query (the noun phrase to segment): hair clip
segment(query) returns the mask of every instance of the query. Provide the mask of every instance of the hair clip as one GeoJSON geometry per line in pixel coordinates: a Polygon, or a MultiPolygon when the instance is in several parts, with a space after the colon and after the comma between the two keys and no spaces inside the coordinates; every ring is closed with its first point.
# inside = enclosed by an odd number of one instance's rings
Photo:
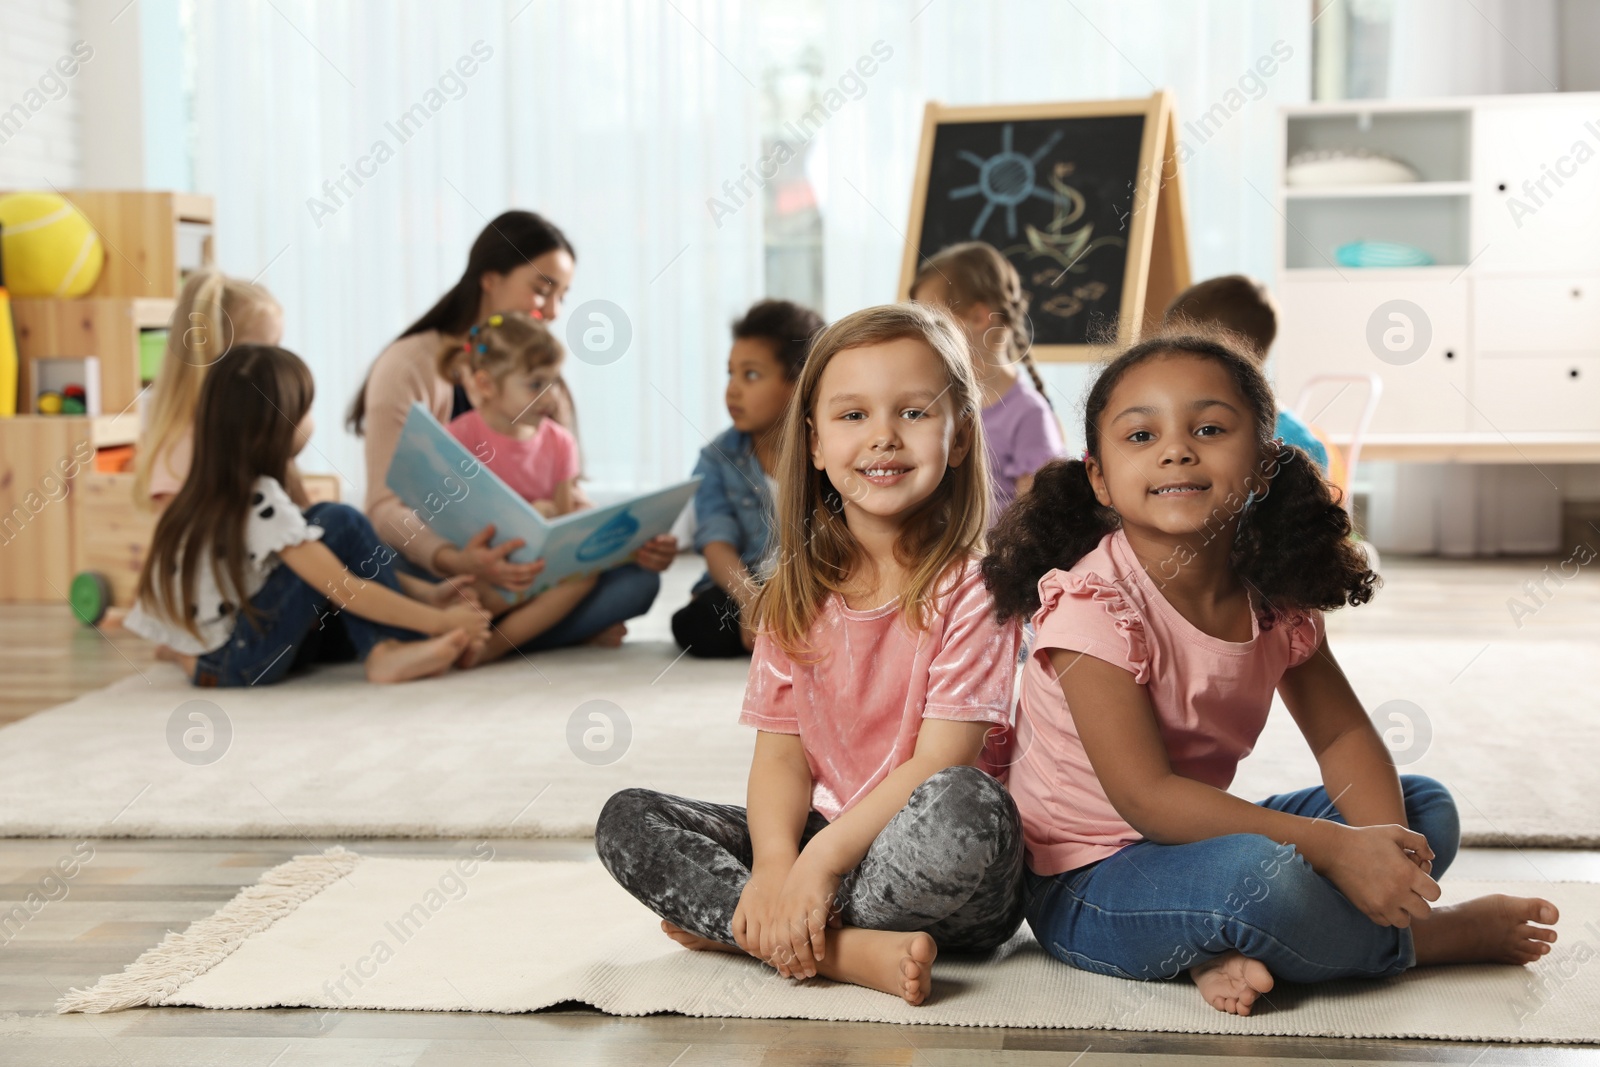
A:
{"type": "Polygon", "coordinates": [[[487,353],[487,347],[485,343],[480,343],[476,346],[478,353],[487,353]]]}
{"type": "Polygon", "coordinates": [[[497,327],[503,323],[503,317],[499,314],[494,314],[488,318],[488,325],[497,327]]]}
{"type": "Polygon", "coordinates": [[[477,335],[480,331],[480,326],[475,324],[469,330],[469,337],[477,335]]]}

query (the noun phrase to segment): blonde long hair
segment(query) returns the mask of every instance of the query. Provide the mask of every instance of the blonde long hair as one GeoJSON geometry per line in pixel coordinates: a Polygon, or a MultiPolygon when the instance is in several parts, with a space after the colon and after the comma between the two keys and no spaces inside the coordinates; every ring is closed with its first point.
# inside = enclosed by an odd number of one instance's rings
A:
{"type": "Polygon", "coordinates": [[[281,316],[281,305],[264,287],[207,268],[191,273],[180,294],[169,327],[164,357],[155,384],[150,417],[138,443],[134,491],[136,504],[149,509],[149,487],[155,463],[162,462],[182,436],[193,427],[197,405],[208,370],[237,343],[260,339],[270,318],[281,316]]]}
{"type": "Polygon", "coordinates": [[[908,338],[927,344],[946,374],[948,395],[957,419],[972,435],[968,457],[959,466],[947,469],[941,483],[903,527],[894,547],[895,559],[912,572],[897,601],[902,617],[914,631],[927,629],[942,577],[983,549],[989,521],[990,487],[981,415],[981,397],[963,333],[944,312],[923,305],[899,304],[867,308],[842,318],[816,335],[787,412],[775,474],[779,485],[776,497],[777,551],[755,607],[756,629],[766,632],[793,658],[807,654],[807,635],[829,595],[843,592],[863,552],[845,521],[843,497],[824,472],[812,466],[809,439],[820,380],[831,359],[842,351],[908,338]]]}

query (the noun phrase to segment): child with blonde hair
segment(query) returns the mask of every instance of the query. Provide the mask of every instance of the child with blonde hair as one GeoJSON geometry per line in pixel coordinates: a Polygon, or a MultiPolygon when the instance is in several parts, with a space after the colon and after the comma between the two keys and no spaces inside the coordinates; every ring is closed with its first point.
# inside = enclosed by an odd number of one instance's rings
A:
{"type": "Polygon", "coordinates": [[[978,240],[949,246],[924,260],[909,293],[913,300],[943,307],[960,326],[969,344],[983,397],[982,415],[989,454],[993,500],[992,521],[996,521],[1015,497],[1028,491],[1038,468],[1064,454],[1061,429],[1047,395],[1046,386],[1029,351],[1031,341],[1027,317],[1029,298],[1016,267],[994,247],[978,240]]]}
{"type": "MultiPolygon", "coordinates": [[[[164,357],[153,388],[151,408],[136,449],[135,501],[162,509],[180,490],[193,462],[195,412],[208,370],[237,344],[278,345],[283,331],[282,307],[265,288],[206,267],[191,274],[185,282],[170,322],[164,357]]],[[[299,482],[291,467],[290,480],[299,482]]]]}
{"type": "MultiPolygon", "coordinates": [[[[558,421],[567,394],[561,372],[566,350],[546,324],[520,312],[495,313],[470,329],[464,342],[447,344],[439,354],[439,376],[463,385],[474,406],[450,422],[447,430],[484,465],[548,519],[578,510],[576,484],[581,470],[576,436],[558,421]]],[[[500,657],[549,630],[571,612],[597,585],[597,575],[571,578],[521,603],[511,604],[487,581],[475,582],[479,600],[496,619],[491,640],[462,660],[462,666],[474,666],[500,657]]]]}
{"type": "Polygon", "coordinates": [[[939,311],[903,304],[870,308],[845,317],[817,335],[796,384],[776,465],[778,552],[755,606],[756,642],[740,721],[758,730],[745,809],[630,788],[610,798],[597,824],[596,852],[619,883],[663,918],[663,931],[687,948],[749,954],[796,980],[819,975],[880,990],[920,1005],[929,994],[937,951],[989,951],[1004,943],[1020,924],[1021,837],[1015,808],[1000,782],[978,766],[1008,734],[1019,626],[998,622],[978,571],[990,501],[978,387],[960,330],[939,311]]]}

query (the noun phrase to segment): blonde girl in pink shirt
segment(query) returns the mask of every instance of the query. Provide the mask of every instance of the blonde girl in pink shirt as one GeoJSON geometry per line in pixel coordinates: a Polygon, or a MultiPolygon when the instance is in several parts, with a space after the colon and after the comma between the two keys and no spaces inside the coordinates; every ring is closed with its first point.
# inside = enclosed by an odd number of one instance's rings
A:
{"type": "Polygon", "coordinates": [[[663,930],[685,947],[750,954],[791,978],[823,977],[871,987],[918,1005],[929,995],[937,951],[990,951],[1004,943],[1020,925],[1021,832],[1014,805],[998,781],[977,767],[989,744],[1007,736],[1020,626],[998,621],[978,568],[990,499],[977,385],[962,335],[942,312],[910,304],[870,308],[845,317],[818,335],[794,391],[777,465],[777,549],[755,610],[757,638],[740,721],[758,729],[745,809],[630,788],[610,798],[596,831],[597,853],[619,883],[663,917],[663,930]]]}
{"type": "Polygon", "coordinates": [[[1205,1000],[1219,1010],[1247,1016],[1276,982],[1390,976],[1419,965],[1464,962],[1530,963],[1550,950],[1558,910],[1545,899],[1487,896],[1437,909],[1438,883],[1460,844],[1456,806],[1444,785],[1422,776],[1401,776],[1325,642],[1320,612],[1369,601],[1376,579],[1349,535],[1349,519],[1305,452],[1276,440],[1273,394],[1255,363],[1230,335],[1158,335],[1123,352],[1098,378],[1085,404],[1086,458],[1049,464],[1001,523],[983,571],[1003,617],[1031,617],[1037,634],[1024,670],[1011,789],[1022,815],[1027,849],[1025,916],[1042,947],[1062,961],[1098,973],[1148,981],[1190,974],[1205,1000]],[[1319,761],[1322,785],[1252,803],[1227,793],[1238,761],[1249,755],[1277,690],[1319,761]]]}

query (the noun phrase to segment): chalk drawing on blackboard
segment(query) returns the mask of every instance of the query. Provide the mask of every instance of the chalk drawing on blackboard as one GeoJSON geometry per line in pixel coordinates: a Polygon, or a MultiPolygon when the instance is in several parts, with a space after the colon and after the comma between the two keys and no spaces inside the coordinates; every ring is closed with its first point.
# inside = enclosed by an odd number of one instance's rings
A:
{"type": "Polygon", "coordinates": [[[1059,290],[1067,273],[1083,274],[1089,268],[1085,261],[1097,248],[1126,245],[1125,237],[1115,235],[1094,236],[1093,220],[1071,229],[1086,211],[1086,201],[1082,193],[1065,182],[1075,169],[1071,162],[1056,162],[1047,180],[1055,196],[1055,209],[1050,222],[1043,230],[1031,224],[1025,227],[1026,241],[1000,249],[1008,258],[1043,259],[1050,264],[1049,268],[1032,272],[1030,286],[1036,297],[1043,297],[1036,306],[1039,312],[1068,320],[1105,295],[1107,288],[1102,282],[1088,282],[1065,292],[1059,290]]]}
{"type": "Polygon", "coordinates": [[[1040,187],[1037,180],[1037,165],[1063,137],[1062,131],[1057,130],[1031,153],[1025,155],[1013,149],[1013,124],[1007,123],[1001,127],[1001,151],[986,158],[964,149],[957,156],[979,168],[976,183],[950,190],[948,196],[952,201],[982,195],[986,201],[971,229],[970,238],[978,239],[997,207],[1005,207],[1007,238],[1017,237],[1016,206],[1033,197],[1060,205],[1059,194],[1050,189],[1040,187]]]}

